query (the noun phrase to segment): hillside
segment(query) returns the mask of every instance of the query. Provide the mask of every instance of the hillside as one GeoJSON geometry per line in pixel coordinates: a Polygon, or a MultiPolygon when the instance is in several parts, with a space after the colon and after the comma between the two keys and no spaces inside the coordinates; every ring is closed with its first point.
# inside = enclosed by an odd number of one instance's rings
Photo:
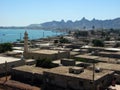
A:
{"type": "Polygon", "coordinates": [[[120,29],[120,18],[118,18],[110,20],[99,20],[95,19],[91,20],[88,20],[84,18],[80,19],[82,20],[74,21],[74,22],[70,20],[66,21],[66,22],[63,20],[59,21],[55,21],[47,22],[40,24],[32,24],[26,27],[31,28],[35,28],[50,29],[91,29],[93,26],[98,29],[99,28],[110,29],[111,28],[116,29],[120,29]]]}

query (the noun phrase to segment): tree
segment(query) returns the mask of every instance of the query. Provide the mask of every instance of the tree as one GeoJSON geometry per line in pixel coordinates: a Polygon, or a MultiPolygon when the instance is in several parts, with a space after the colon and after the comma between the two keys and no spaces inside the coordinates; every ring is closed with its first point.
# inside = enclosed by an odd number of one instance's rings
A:
{"type": "Polygon", "coordinates": [[[104,47],[104,44],[102,40],[94,39],[92,42],[94,46],[100,47],[104,47]]]}
{"type": "Polygon", "coordinates": [[[12,51],[12,44],[10,43],[4,43],[0,44],[0,53],[2,53],[8,51],[12,51]]]}
{"type": "Polygon", "coordinates": [[[74,36],[78,38],[79,36],[86,37],[88,36],[88,31],[76,31],[74,34],[74,36]]]}
{"type": "Polygon", "coordinates": [[[52,60],[46,58],[44,59],[37,59],[36,62],[36,66],[38,67],[51,68],[52,66],[52,60]]]}
{"type": "Polygon", "coordinates": [[[59,42],[62,43],[69,43],[69,41],[65,38],[62,37],[64,36],[60,37],[59,42]]]}

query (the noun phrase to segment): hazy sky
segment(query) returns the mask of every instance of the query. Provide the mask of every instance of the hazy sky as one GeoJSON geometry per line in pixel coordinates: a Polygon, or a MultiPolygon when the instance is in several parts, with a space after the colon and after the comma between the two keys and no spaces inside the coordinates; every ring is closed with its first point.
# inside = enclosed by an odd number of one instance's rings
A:
{"type": "Polygon", "coordinates": [[[71,20],[76,21],[74,20],[79,20],[83,17],[84,17],[90,20],[94,18],[99,19],[103,19],[101,20],[107,19],[111,19],[115,18],[120,17],[120,0],[0,0],[0,26],[23,26],[31,24],[37,24],[49,21],[55,20],[59,21],[62,19],[67,20],[71,20]]]}

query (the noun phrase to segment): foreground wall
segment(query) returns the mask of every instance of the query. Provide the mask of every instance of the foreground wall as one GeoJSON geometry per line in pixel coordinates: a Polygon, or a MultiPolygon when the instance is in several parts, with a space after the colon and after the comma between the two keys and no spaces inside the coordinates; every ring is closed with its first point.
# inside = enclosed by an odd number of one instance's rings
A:
{"type": "Polygon", "coordinates": [[[19,66],[21,66],[25,64],[25,61],[23,60],[17,60],[19,61],[8,62],[6,66],[5,63],[1,64],[0,65],[0,74],[2,74],[6,73],[6,70],[9,74],[11,72],[12,68],[19,66]],[[6,69],[7,67],[7,71],[6,69]]]}

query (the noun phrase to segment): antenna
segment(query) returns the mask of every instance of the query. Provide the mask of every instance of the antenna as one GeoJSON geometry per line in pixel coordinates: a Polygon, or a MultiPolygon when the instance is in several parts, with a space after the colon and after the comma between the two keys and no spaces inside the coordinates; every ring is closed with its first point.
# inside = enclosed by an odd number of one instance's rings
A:
{"type": "Polygon", "coordinates": [[[7,68],[8,68],[7,65],[7,61],[5,61],[5,77],[6,77],[5,81],[7,81],[7,71],[8,73],[7,68]]]}

